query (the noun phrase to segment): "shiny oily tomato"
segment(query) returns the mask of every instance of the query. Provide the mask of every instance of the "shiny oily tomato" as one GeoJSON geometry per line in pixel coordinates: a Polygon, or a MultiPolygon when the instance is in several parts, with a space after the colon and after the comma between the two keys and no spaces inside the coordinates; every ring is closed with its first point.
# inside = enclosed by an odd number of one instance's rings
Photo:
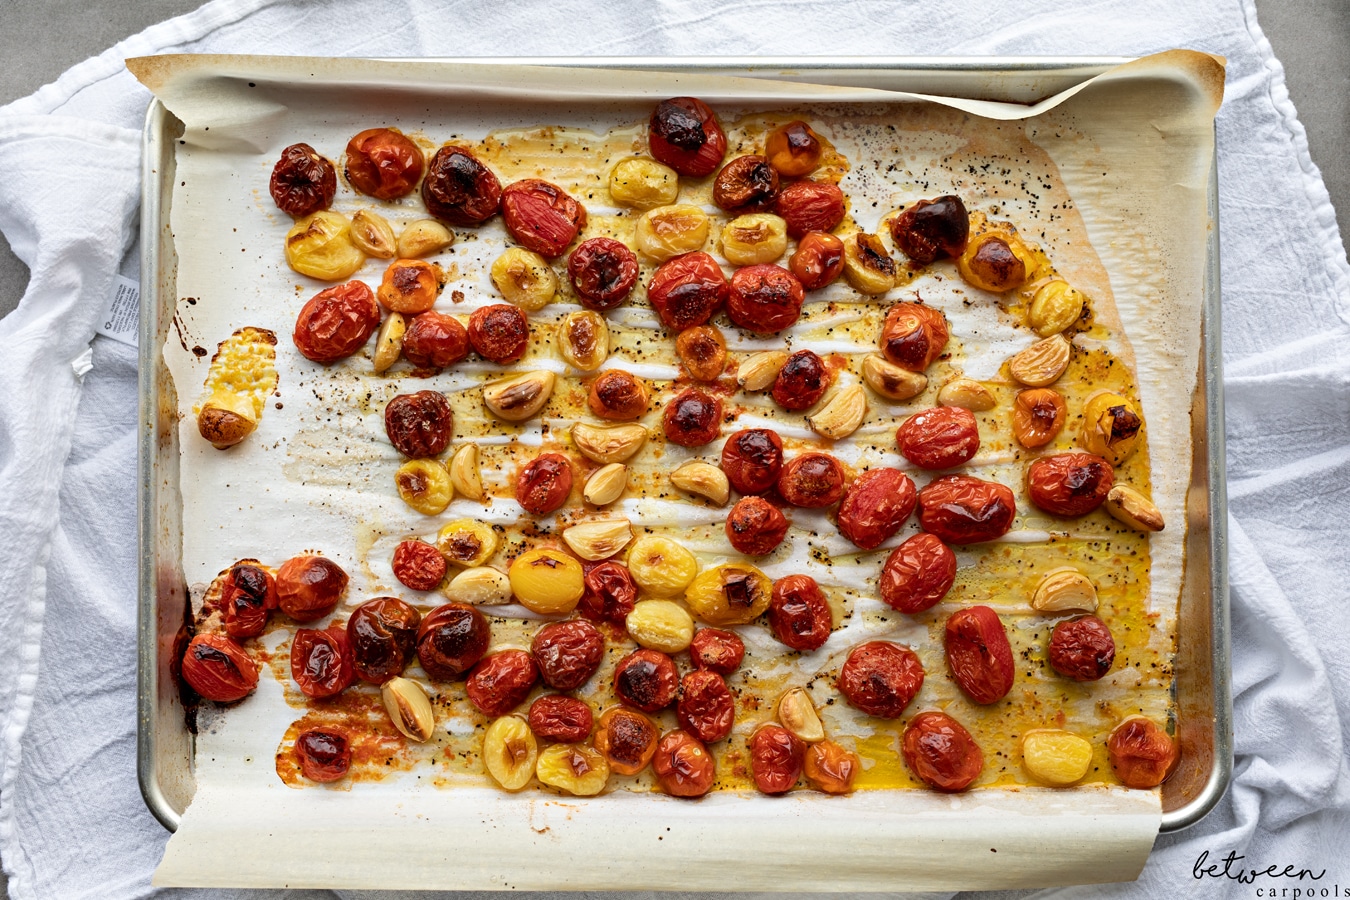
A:
{"type": "Polygon", "coordinates": [[[749,742],[752,776],[758,789],[765,794],[783,794],[794,787],[802,773],[805,756],[805,744],[793,733],[778,725],[764,725],[756,731],[749,742]]]}
{"type": "Polygon", "coordinates": [[[378,301],[388,310],[407,315],[416,315],[427,311],[432,308],[444,285],[444,273],[439,266],[419,259],[397,259],[387,267],[377,293],[378,301]]]}
{"type": "Polygon", "coordinates": [[[1058,623],[1053,630],[1048,648],[1047,657],[1052,667],[1058,674],[1081,682],[1098,680],[1107,674],[1114,660],[1116,649],[1111,631],[1104,621],[1095,615],[1087,615],[1058,623]]]}
{"type": "Polygon", "coordinates": [[[676,339],[676,352],[689,377],[697,381],[711,382],[719,378],[725,370],[727,358],[726,342],[721,332],[716,326],[701,325],[689,328],[681,332],[676,339]]]}
{"type": "Polygon", "coordinates": [[[594,740],[594,746],[606,759],[614,773],[621,775],[633,775],[642,771],[651,761],[656,751],[659,733],[654,723],[641,713],[621,707],[615,707],[608,710],[601,716],[594,740]]]}
{"type": "Polygon", "coordinates": [[[273,576],[262,568],[248,563],[240,562],[231,568],[223,581],[221,595],[221,605],[226,634],[237,639],[259,636],[264,632],[270,611],[278,607],[279,601],[273,576]]]}
{"type": "Polygon", "coordinates": [[[430,310],[414,317],[404,335],[402,349],[403,356],[416,367],[441,369],[459,362],[467,357],[469,350],[469,340],[465,327],[454,317],[430,310]]]}
{"type": "Polygon", "coordinates": [[[685,447],[698,447],[709,443],[719,437],[723,410],[721,399],[698,389],[687,389],[667,403],[663,415],[663,428],[667,441],[685,447]]]}
{"type": "Polygon", "coordinates": [[[644,383],[631,373],[616,368],[602,373],[592,380],[588,393],[588,407],[597,417],[613,420],[635,419],[646,413],[650,398],[650,392],[644,383]]]}
{"type": "Polygon", "coordinates": [[[627,567],[620,563],[609,561],[588,567],[584,577],[585,591],[576,609],[582,616],[593,621],[606,621],[621,625],[636,604],[637,586],[627,567]]]}
{"type": "Polygon", "coordinates": [[[1063,429],[1067,414],[1067,405],[1062,395],[1052,388],[1038,388],[1019,391],[1013,402],[1013,433],[1017,440],[1027,449],[1037,449],[1053,441],[1063,429]]]}
{"type": "Polygon", "coordinates": [[[558,186],[539,179],[526,179],[507,186],[501,193],[501,210],[507,230],[517,243],[548,258],[559,257],[576,237],[587,221],[586,209],[558,186]]]}
{"type": "Polygon", "coordinates": [[[384,417],[387,436],[395,449],[408,458],[426,458],[439,456],[449,445],[453,435],[454,413],[444,395],[436,391],[420,391],[412,394],[399,395],[390,400],[385,408],[384,417]]]}
{"type": "Polygon", "coordinates": [[[835,184],[810,181],[799,181],[785,187],[777,198],[774,210],[786,223],[788,235],[798,240],[810,232],[830,232],[842,222],[845,215],[845,198],[841,189],[835,184]]]}
{"type": "Polygon", "coordinates": [[[718,173],[713,186],[713,201],[719,208],[734,214],[766,212],[772,208],[779,194],[779,174],[763,156],[747,155],[730,160],[718,173]]]}
{"type": "Polygon", "coordinates": [[[774,381],[771,393],[775,402],[787,411],[802,411],[808,409],[820,400],[833,379],[820,356],[811,350],[800,350],[790,355],[774,381]]]}
{"type": "Polygon", "coordinates": [[[183,679],[193,691],[205,699],[220,703],[230,703],[243,699],[255,689],[258,681],[259,666],[241,647],[228,637],[217,634],[198,634],[189,642],[183,657],[180,671],[183,679]]]}
{"type": "Polygon", "coordinates": [[[740,637],[733,632],[715,628],[702,628],[695,632],[690,648],[691,657],[696,667],[714,672],[723,676],[729,675],[739,667],[745,655],[745,646],[740,637]]]}
{"type": "Polygon", "coordinates": [[[896,441],[900,453],[913,464],[928,470],[940,470],[962,465],[974,457],[980,444],[977,422],[973,413],[965,408],[940,406],[919,412],[907,419],[897,430],[896,441]]]}
{"type": "Polygon", "coordinates": [[[674,661],[667,655],[659,651],[644,648],[633,652],[619,662],[614,672],[614,692],[623,703],[648,713],[656,713],[674,702],[679,681],[674,661]]]}
{"type": "Polygon", "coordinates": [[[880,344],[884,357],[894,364],[910,371],[921,373],[943,353],[950,336],[949,326],[943,313],[925,305],[902,301],[889,310],[882,328],[880,344]]]}
{"type": "Polygon", "coordinates": [[[914,717],[906,728],[901,741],[903,757],[914,776],[937,791],[958,792],[965,790],[976,780],[983,768],[983,753],[966,728],[949,715],[939,711],[925,711],[914,717]]]}
{"type": "Polygon", "coordinates": [[[719,265],[711,255],[700,251],[675,256],[658,267],[649,280],[647,291],[648,300],[666,328],[677,331],[707,324],[726,301],[729,293],[728,283],[719,265]]]}
{"type": "Polygon", "coordinates": [[[840,504],[837,516],[837,522],[840,534],[860,548],[866,550],[875,549],[898,532],[915,508],[917,497],[914,482],[900,470],[891,468],[876,468],[864,472],[848,487],[840,504]]]}
{"type": "Polygon", "coordinates": [[[351,648],[356,676],[366,682],[381,684],[402,673],[415,654],[421,617],[417,610],[405,602],[394,597],[379,597],[363,603],[354,610],[348,620],[346,632],[351,648]]]}
{"type": "Polygon", "coordinates": [[[1151,720],[1136,715],[1125,720],[1113,730],[1107,742],[1108,757],[1114,770],[1122,783],[1131,788],[1144,789],[1155,787],[1163,782],[1175,771],[1180,756],[1176,743],[1164,730],[1151,720]]]}
{"type": "Polygon", "coordinates": [[[638,263],[635,254],[622,242],[606,237],[595,237],[582,242],[571,254],[568,264],[569,279],[583,306],[590,309],[603,311],[616,307],[628,297],[636,283],[638,272],[638,263]]]}
{"type": "Polygon", "coordinates": [[[705,669],[688,673],[682,678],[680,695],[676,708],[677,720],[682,728],[706,744],[722,740],[730,734],[735,721],[735,702],[730,690],[721,675],[705,669]]]}
{"type": "Polygon", "coordinates": [[[306,779],[318,783],[328,783],[340,780],[348,773],[351,761],[351,748],[349,739],[345,732],[334,729],[311,729],[298,734],[294,746],[294,752],[302,774],[306,779]]]}
{"type": "Polygon", "coordinates": [[[313,699],[325,699],[336,695],[355,682],[356,673],[352,651],[345,629],[340,626],[331,626],[325,630],[298,628],[292,641],[290,660],[292,677],[305,695],[313,699]]]}
{"type": "Polygon", "coordinates": [[[498,717],[508,714],[525,700],[538,680],[538,669],[531,655],[525,651],[512,649],[500,651],[484,658],[473,668],[466,682],[466,692],[469,699],[478,710],[489,717],[498,717]]]}
{"type": "Polygon", "coordinates": [[[804,300],[804,287],[789,270],[770,264],[759,264],[739,268],[732,277],[727,300],[727,311],[732,321],[738,326],[757,333],[768,334],[777,333],[795,324],[799,318],[804,300]]]}
{"type": "Polygon", "coordinates": [[[375,128],[362,131],[349,140],[346,150],[345,173],[348,182],[358,192],[383,200],[394,200],[412,193],[416,188],[425,168],[425,161],[421,150],[414,142],[398,131],[390,128],[375,128]]]}
{"type": "Polygon", "coordinates": [[[943,257],[959,257],[966,247],[969,235],[969,216],[962,200],[954,195],[946,195],[931,200],[923,199],[910,206],[890,222],[890,231],[896,246],[912,260],[925,265],[943,257]]]}
{"type": "Polygon", "coordinates": [[[726,153],[727,139],[713,111],[703,101],[690,97],[679,97],[659,102],[650,119],[648,137],[652,157],[683,175],[701,177],[713,174],[726,153]]]}
{"type": "Polygon", "coordinates": [[[587,704],[576,698],[556,694],[539,696],[530,706],[527,719],[530,728],[539,739],[563,743],[578,743],[590,737],[593,725],[593,712],[587,704]]]}
{"type": "Polygon", "coordinates": [[[435,217],[454,225],[473,226],[481,224],[497,214],[503,190],[497,177],[468,150],[451,146],[441,147],[429,163],[421,191],[424,203],[429,213],[435,217]]]}
{"type": "Polygon", "coordinates": [[[798,278],[805,290],[812,291],[825,287],[832,283],[842,274],[844,266],[844,245],[841,239],[827,232],[811,231],[800,238],[788,264],[789,271],[798,278]]]}
{"type": "Polygon", "coordinates": [[[531,646],[531,652],[539,669],[542,680],[550,688],[564,691],[577,689],[589,681],[598,669],[604,657],[605,639],[596,627],[585,620],[570,620],[547,624],[536,633],[531,646]]]}
{"type": "Polygon", "coordinates": [[[349,581],[347,573],[336,564],[324,557],[315,555],[303,555],[288,559],[277,571],[276,580],[279,609],[296,622],[306,623],[326,616],[333,610],[345,592],[349,581]]]}
{"type": "Polygon", "coordinates": [[[406,540],[397,545],[392,560],[392,569],[395,576],[401,583],[413,590],[426,591],[434,590],[442,582],[447,570],[447,564],[445,558],[435,546],[419,540],[406,540]]]}
{"type": "Polygon", "coordinates": [[[882,568],[878,586],[881,599],[896,610],[909,614],[919,613],[932,607],[943,599],[954,583],[957,567],[956,555],[939,539],[931,534],[921,533],[906,540],[889,555],[882,568]]]}
{"type": "Polygon", "coordinates": [[[823,146],[819,137],[809,125],[799,119],[776,127],[767,135],[765,143],[765,154],[770,164],[781,174],[788,177],[799,177],[809,174],[819,166],[823,153],[823,146]]]}
{"type": "Polygon", "coordinates": [[[341,285],[330,287],[318,293],[305,304],[297,318],[292,339],[301,354],[312,361],[324,364],[332,363],[350,356],[361,350],[380,324],[380,310],[373,292],[362,282],[354,280],[341,285]]]}
{"type": "Polygon", "coordinates": [[[417,631],[416,646],[419,663],[433,681],[450,681],[456,679],[480,661],[486,652],[490,638],[490,626],[486,618],[474,607],[458,603],[449,603],[436,608],[422,618],[417,631]]]}
{"type": "Polygon", "coordinates": [[[782,468],[778,481],[778,491],[785,500],[792,505],[804,508],[821,508],[830,506],[841,499],[845,490],[845,474],[842,466],[834,457],[822,452],[807,452],[791,460],[782,468]]]}
{"type": "Polygon", "coordinates": [[[467,333],[469,342],[478,355],[492,362],[504,365],[518,361],[524,354],[527,348],[530,334],[526,315],[517,307],[510,304],[492,304],[478,309],[470,317],[467,333]]]}
{"type": "Polygon", "coordinates": [[[330,207],[336,192],[336,171],[332,163],[306,143],[296,143],[285,148],[272,171],[269,187],[273,200],[282,211],[298,219],[330,207]]]}
{"type": "Polygon", "coordinates": [[[721,456],[721,467],[735,490],[743,494],[760,494],[771,490],[777,483],[783,464],[783,442],[777,433],[766,429],[745,429],[730,436],[724,444],[721,456]]]}
{"type": "Polygon", "coordinates": [[[745,496],[738,500],[729,513],[724,528],[729,541],[738,552],[748,556],[762,556],[773,552],[786,536],[789,528],[789,522],[780,510],[770,502],[759,496],[745,496]]]}
{"type": "Polygon", "coordinates": [[[918,492],[919,521],[922,528],[949,544],[962,545],[994,540],[1008,533],[1017,515],[1013,491],[1004,485],[963,475],[950,475],[934,480],[918,492]]]}
{"type": "Polygon", "coordinates": [[[857,775],[861,770],[861,761],[857,755],[829,739],[808,745],[804,765],[804,774],[813,787],[823,792],[833,794],[845,794],[851,792],[857,775]]]}
{"type": "Polygon", "coordinates": [[[1004,627],[996,612],[990,607],[981,605],[963,608],[952,614],[945,627],[945,652],[953,678],[973,702],[987,705],[1002,699],[1012,687],[1014,680],[1014,668],[1011,647],[1004,627]]]}
{"type": "Polygon", "coordinates": [[[799,651],[814,651],[824,645],[833,630],[833,618],[829,604],[816,581],[807,575],[789,575],[774,582],[768,613],[769,627],[776,638],[791,649],[799,651]]]}
{"type": "Polygon", "coordinates": [[[1085,515],[1100,507],[1114,483],[1114,469],[1106,459],[1087,453],[1067,453],[1035,460],[1029,467],[1027,473],[1028,496],[1036,507],[1052,514],[1069,517],[1085,515]]]}
{"type": "Polygon", "coordinates": [[[925,674],[918,656],[909,648],[885,641],[870,641],[853,648],[842,666],[838,680],[838,688],[849,704],[867,714],[884,718],[898,718],[922,687],[925,674]]]}
{"type": "Polygon", "coordinates": [[[712,755],[698,739],[681,729],[666,733],[659,741],[652,761],[653,771],[662,790],[672,796],[690,798],[701,797],[711,789],[715,779],[716,764],[712,755]]]}
{"type": "Polygon", "coordinates": [[[515,494],[517,501],[529,512],[537,516],[548,515],[565,505],[573,487],[573,475],[570,462],[561,454],[545,453],[537,457],[523,468],[517,476],[515,494]]]}

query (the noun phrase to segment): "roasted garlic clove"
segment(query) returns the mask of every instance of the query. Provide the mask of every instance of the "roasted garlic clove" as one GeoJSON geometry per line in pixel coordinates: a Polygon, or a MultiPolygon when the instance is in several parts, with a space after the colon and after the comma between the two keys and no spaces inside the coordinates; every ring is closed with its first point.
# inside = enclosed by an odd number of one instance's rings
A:
{"type": "Polygon", "coordinates": [[[556,382],[554,373],[546,371],[531,371],[494,381],[484,385],[482,393],[483,401],[490,411],[502,419],[513,422],[525,421],[540,412],[549,400],[556,382]]]}
{"type": "Polygon", "coordinates": [[[412,741],[421,742],[428,741],[434,732],[435,722],[434,711],[425,691],[418,683],[405,678],[397,676],[381,685],[381,695],[384,707],[397,730],[412,741]]]}
{"type": "Polygon", "coordinates": [[[1057,381],[1066,371],[1072,355],[1072,344],[1061,335],[1056,334],[1035,343],[1013,356],[1009,362],[1011,376],[1023,384],[1033,387],[1045,387],[1057,381]]]}
{"type": "Polygon", "coordinates": [[[511,603],[512,593],[509,579],[506,574],[487,566],[478,566],[460,571],[445,587],[444,593],[449,601],[476,606],[499,605],[511,603]]]}
{"type": "Polygon", "coordinates": [[[392,227],[385,218],[372,210],[362,209],[353,214],[351,225],[351,240],[354,245],[368,256],[381,259],[391,259],[398,255],[397,243],[392,227]]]}
{"type": "Polygon", "coordinates": [[[1138,531],[1154,532],[1163,530],[1165,525],[1161,512],[1151,501],[1136,489],[1127,484],[1118,482],[1110,489],[1104,504],[1109,514],[1124,524],[1138,531]]]}
{"type": "Polygon", "coordinates": [[[1074,611],[1095,612],[1098,606],[1097,592],[1091,580],[1073,567],[1062,567],[1047,573],[1039,583],[1030,602],[1031,607],[1040,612],[1051,612],[1074,611]]]}
{"type": "Polygon", "coordinates": [[[787,362],[789,354],[784,351],[772,350],[754,354],[740,363],[737,369],[737,382],[744,389],[750,391],[764,391],[773,385],[779,373],[787,362]]]}
{"type": "Polygon", "coordinates": [[[824,437],[833,440],[839,440],[849,436],[861,425],[867,413],[867,406],[864,389],[860,386],[854,385],[839,390],[830,398],[820,410],[806,418],[807,425],[814,431],[824,437]]]}
{"type": "Polygon", "coordinates": [[[777,709],[778,719],[782,726],[806,743],[815,743],[825,740],[825,733],[823,724],[808,693],[803,688],[792,688],[780,698],[777,709]]]}
{"type": "Polygon", "coordinates": [[[375,373],[379,374],[385,372],[397,362],[401,354],[403,342],[407,329],[407,321],[401,313],[391,312],[385,318],[380,327],[377,335],[373,366],[375,373]]]}
{"type": "Polygon", "coordinates": [[[487,497],[482,484],[479,463],[479,453],[477,445],[471,443],[462,445],[453,455],[449,468],[452,485],[456,494],[475,501],[482,501],[487,497]]]}
{"type": "Polygon", "coordinates": [[[628,471],[624,463],[610,463],[592,473],[587,480],[583,489],[583,496],[586,502],[598,506],[608,505],[621,497],[627,485],[628,471]]]}
{"type": "Polygon", "coordinates": [[[435,219],[424,219],[415,221],[406,226],[397,241],[397,250],[400,258],[421,258],[443,251],[455,243],[455,233],[435,219]]]}
{"type": "Polygon", "coordinates": [[[863,379],[873,391],[885,398],[900,401],[911,399],[925,391],[928,383],[927,377],[920,373],[913,372],[896,365],[879,355],[872,354],[864,358],[862,365],[863,379]]]}
{"type": "Polygon", "coordinates": [[[593,562],[608,558],[621,551],[633,538],[631,523],[625,518],[610,519],[591,521],[572,526],[563,531],[562,536],[564,541],[575,554],[582,559],[593,562]]]}
{"type": "Polygon", "coordinates": [[[728,477],[721,468],[703,461],[689,461],[677,468],[670,476],[671,483],[679,489],[705,498],[717,506],[725,505],[729,499],[730,487],[728,477]]]}
{"type": "Polygon", "coordinates": [[[648,430],[643,426],[636,424],[601,426],[579,423],[571,429],[572,442],[585,457],[600,464],[622,463],[633,457],[645,444],[648,438],[648,430]]]}

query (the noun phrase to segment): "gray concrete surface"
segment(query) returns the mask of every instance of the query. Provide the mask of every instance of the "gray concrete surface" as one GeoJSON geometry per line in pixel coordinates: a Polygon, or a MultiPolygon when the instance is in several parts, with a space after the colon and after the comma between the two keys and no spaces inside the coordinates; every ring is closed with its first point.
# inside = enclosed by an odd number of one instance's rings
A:
{"type": "MultiPolygon", "coordinates": [[[[1342,0],[1257,0],[1260,22],[1284,66],[1290,93],[1308,133],[1312,159],[1321,169],[1343,226],[1350,209],[1350,158],[1343,149],[1350,145],[1350,4],[1342,0]]],[[[195,9],[198,0],[24,0],[0,0],[0,61],[0,105],[26,95],[58,77],[67,68],[158,21],[195,9]]],[[[11,253],[7,242],[0,238],[0,316],[16,307],[28,281],[28,269],[11,253]]],[[[6,878],[0,870],[0,900],[7,900],[6,878]]]]}

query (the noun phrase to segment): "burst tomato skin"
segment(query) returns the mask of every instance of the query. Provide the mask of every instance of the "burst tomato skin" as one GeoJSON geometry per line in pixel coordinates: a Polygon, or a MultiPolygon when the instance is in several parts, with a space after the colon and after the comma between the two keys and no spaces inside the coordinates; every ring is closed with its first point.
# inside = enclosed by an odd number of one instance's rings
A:
{"type": "Polygon", "coordinates": [[[325,699],[339,694],[356,680],[356,671],[352,648],[345,629],[337,625],[324,629],[298,629],[293,639],[291,650],[291,670],[293,679],[304,694],[313,699],[325,699]]]}
{"type": "Polygon", "coordinates": [[[559,187],[549,182],[538,179],[527,179],[509,184],[501,192],[500,207],[505,225],[512,238],[520,245],[551,259],[560,256],[586,224],[587,215],[584,207],[559,187]]]}
{"type": "Polygon", "coordinates": [[[312,361],[323,364],[329,364],[353,355],[363,347],[380,323],[380,310],[373,291],[363,282],[354,280],[322,290],[307,302],[298,315],[292,338],[300,353],[312,361]]]}
{"type": "Polygon", "coordinates": [[[833,616],[828,602],[816,581],[807,575],[789,575],[774,582],[768,614],[770,629],[778,640],[792,649],[800,651],[814,651],[824,645],[833,630],[833,616]]]}
{"type": "Polygon", "coordinates": [[[729,291],[728,281],[716,261],[708,252],[696,251],[674,257],[658,267],[649,280],[647,291],[648,300],[666,328],[677,331],[707,324],[726,301],[729,291]]]}
{"type": "Polygon", "coordinates": [[[1094,615],[1086,615],[1058,623],[1052,632],[1047,654],[1051,666],[1060,675],[1082,682],[1098,680],[1106,675],[1113,663],[1116,651],[1114,640],[1109,628],[1103,620],[1094,615]]]}
{"type": "Polygon", "coordinates": [[[762,334],[775,334],[791,326],[799,319],[804,299],[804,289],[800,281],[788,270],[773,264],[757,264],[738,269],[731,278],[727,302],[728,315],[738,327],[762,334]]]}
{"type": "Polygon", "coordinates": [[[651,115],[648,135],[649,147],[653,157],[682,175],[701,177],[712,174],[724,158],[727,146],[726,135],[711,108],[701,100],[691,97],[678,97],[660,102],[651,115]]]}
{"type": "Polygon", "coordinates": [[[531,655],[525,651],[512,649],[498,652],[483,658],[472,670],[466,682],[466,694],[475,707],[486,716],[498,717],[509,713],[523,702],[538,680],[538,669],[531,655]]]}
{"type": "Polygon", "coordinates": [[[741,494],[762,494],[772,489],[777,483],[783,464],[783,441],[776,432],[765,429],[746,429],[731,435],[724,444],[721,457],[721,466],[733,488],[741,494]]]}
{"type": "Polygon", "coordinates": [[[682,680],[680,694],[676,709],[677,717],[681,728],[708,744],[722,740],[730,734],[735,721],[735,704],[734,699],[722,676],[714,672],[706,670],[696,670],[685,675],[682,680]]]}
{"type": "Polygon", "coordinates": [[[964,475],[948,475],[931,482],[918,493],[919,522],[923,529],[949,544],[962,545],[995,540],[1010,531],[1016,516],[1016,506],[1013,492],[1007,486],[964,475]]]}
{"type": "Polygon", "coordinates": [[[1075,452],[1046,457],[1034,461],[1027,470],[1028,495],[1034,505],[1047,512],[1060,516],[1073,517],[1085,515],[1097,509],[1104,501],[1114,483],[1114,470],[1109,461],[1092,454],[1075,452]]]}
{"type": "Polygon", "coordinates": [[[1134,716],[1125,720],[1112,731],[1107,743],[1108,757],[1116,774],[1127,787],[1142,789],[1156,787],[1173,774],[1179,760],[1179,750],[1175,741],[1153,721],[1140,716],[1134,716]]]}

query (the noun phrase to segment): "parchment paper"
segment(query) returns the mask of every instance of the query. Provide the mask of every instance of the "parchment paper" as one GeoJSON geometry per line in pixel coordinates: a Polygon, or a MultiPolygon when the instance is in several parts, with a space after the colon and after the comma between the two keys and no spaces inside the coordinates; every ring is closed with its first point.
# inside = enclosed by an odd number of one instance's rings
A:
{"type": "MultiPolygon", "coordinates": [[[[1189,479],[1189,408],[1195,385],[1212,126],[1222,87],[1222,65],[1204,54],[1175,52],[1132,63],[1032,108],[853,89],[716,77],[576,70],[251,57],[164,57],[130,61],[131,68],[185,124],[171,224],[178,250],[178,316],[164,352],[183,402],[184,572],[197,592],[228,562],[267,550],[278,561],[306,549],[322,550],[352,573],[351,604],[389,591],[388,550],[369,552],[388,535],[426,531],[386,487],[398,455],[384,442],[378,405],[336,409],[320,390],[289,387],[286,373],[305,365],[283,333],[278,346],[282,409],[268,408],[258,433],[225,456],[199,441],[190,413],[208,362],[194,354],[244,324],[290,322],[318,285],[288,270],[281,258],[281,238],[291,223],[270,205],[265,178],[280,147],[298,140],[336,149],[370,116],[435,136],[477,140],[493,128],[626,121],[657,99],[684,94],[747,110],[820,104],[935,102],[1017,126],[1052,158],[1100,258],[1128,345],[1115,349],[1134,361],[1149,432],[1154,499],[1171,525],[1152,539],[1152,608],[1169,634],[1180,585],[1185,492],[1189,479]],[[363,458],[327,460],[295,437],[331,427],[380,437],[336,452],[363,458]]],[[[198,790],[154,877],[162,885],[333,886],[380,888],[599,888],[883,890],[1015,887],[1133,879],[1157,836],[1157,791],[988,789],[949,798],[922,791],[869,791],[838,799],[803,791],[780,799],[720,792],[692,804],[653,794],[618,793],[586,800],[420,785],[415,774],[347,791],[293,790],[276,778],[272,756],[278,736],[295,714],[266,674],[255,697],[224,715],[205,717],[194,764],[198,790]],[[322,853],[297,852],[306,836],[322,833],[322,853]]],[[[1022,343],[967,345],[967,370],[981,377],[1022,343]]],[[[952,321],[956,335],[978,333],[985,323],[976,309],[952,321]]],[[[456,313],[495,301],[485,279],[456,313]]],[[[854,214],[863,229],[874,228],[884,207],[854,214]]],[[[384,266],[373,259],[358,276],[372,283],[384,266]]],[[[860,637],[838,633],[830,639],[848,647],[860,637]]],[[[492,259],[491,233],[485,228],[483,256],[492,259]]],[[[1094,277],[1070,268],[1071,282],[1094,277]]]]}

